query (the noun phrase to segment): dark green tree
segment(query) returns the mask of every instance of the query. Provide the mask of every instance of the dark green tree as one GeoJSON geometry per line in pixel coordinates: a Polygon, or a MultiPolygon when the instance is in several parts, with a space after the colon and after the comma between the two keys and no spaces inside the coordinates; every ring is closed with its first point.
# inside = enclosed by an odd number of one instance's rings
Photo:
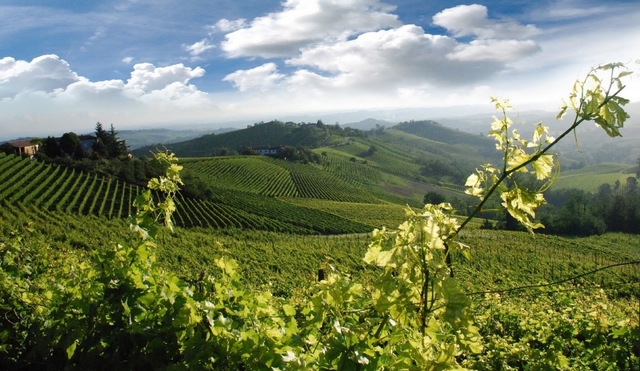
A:
{"type": "Polygon", "coordinates": [[[441,194],[437,192],[433,191],[430,191],[425,194],[423,201],[426,205],[428,203],[435,205],[437,205],[446,201],[446,197],[441,194]]]}
{"type": "Polygon", "coordinates": [[[47,157],[51,158],[55,158],[61,155],[61,153],[58,142],[57,141],[54,137],[50,136],[49,136],[42,142],[41,152],[44,153],[47,157]]]}
{"type": "Polygon", "coordinates": [[[111,124],[110,131],[107,133],[108,141],[106,144],[109,158],[116,158],[120,156],[123,156],[127,154],[127,149],[125,141],[118,138],[117,133],[114,128],[114,124],[111,124]]]}
{"type": "Polygon", "coordinates": [[[94,143],[92,147],[96,157],[108,158],[108,151],[107,144],[109,140],[108,133],[103,129],[102,125],[99,121],[96,125],[95,130],[96,141],[94,143]]]}
{"type": "Polygon", "coordinates": [[[84,153],[82,149],[80,140],[77,135],[73,132],[70,132],[63,134],[60,140],[60,148],[62,152],[66,155],[71,157],[75,159],[81,159],[84,153]]]}

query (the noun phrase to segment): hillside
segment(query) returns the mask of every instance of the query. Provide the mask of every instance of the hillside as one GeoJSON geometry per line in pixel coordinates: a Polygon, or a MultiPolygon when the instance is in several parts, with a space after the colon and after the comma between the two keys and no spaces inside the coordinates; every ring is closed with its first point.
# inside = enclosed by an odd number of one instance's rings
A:
{"type": "Polygon", "coordinates": [[[160,146],[147,146],[131,152],[137,156],[148,156],[150,151],[165,147],[180,157],[204,157],[220,155],[224,149],[229,152],[234,152],[246,147],[250,148],[261,147],[270,147],[277,148],[284,145],[295,147],[300,146],[317,147],[331,135],[328,129],[324,126],[320,127],[316,124],[304,124],[284,123],[277,120],[265,123],[259,123],[244,129],[218,134],[207,134],[191,140],[174,143],[164,143],[160,146]]]}

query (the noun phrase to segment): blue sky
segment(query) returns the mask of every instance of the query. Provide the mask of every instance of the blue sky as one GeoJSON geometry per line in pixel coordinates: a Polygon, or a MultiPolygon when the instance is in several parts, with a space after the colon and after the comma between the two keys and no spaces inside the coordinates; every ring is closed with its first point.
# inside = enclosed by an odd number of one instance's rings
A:
{"type": "MultiPolygon", "coordinates": [[[[596,64],[618,61],[627,62],[632,70],[640,70],[640,1],[518,0],[497,0],[477,2],[398,0],[246,0],[108,0],[104,1],[68,0],[0,0],[0,139],[26,135],[58,135],[65,131],[90,132],[97,121],[123,129],[150,126],[221,123],[243,120],[252,122],[303,114],[322,115],[329,112],[417,107],[441,107],[488,104],[490,96],[508,97],[520,109],[554,109],[576,80],[596,64]]],[[[635,101],[640,100],[638,76],[631,80],[625,94],[635,101]]]]}

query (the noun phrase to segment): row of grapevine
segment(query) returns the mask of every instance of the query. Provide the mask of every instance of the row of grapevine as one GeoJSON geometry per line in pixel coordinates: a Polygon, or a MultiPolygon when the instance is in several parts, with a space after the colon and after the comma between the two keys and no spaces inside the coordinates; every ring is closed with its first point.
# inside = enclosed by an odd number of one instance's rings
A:
{"type": "Polygon", "coordinates": [[[232,228],[239,228],[252,230],[267,230],[291,233],[312,233],[312,230],[298,227],[278,220],[252,214],[235,207],[218,203],[213,203],[208,201],[198,200],[182,197],[176,198],[177,210],[174,217],[176,224],[181,227],[190,228],[195,227],[221,229],[232,228]]]}
{"type": "Polygon", "coordinates": [[[336,216],[369,225],[372,229],[384,226],[389,227],[396,227],[406,219],[406,206],[394,204],[372,204],[344,202],[322,200],[306,198],[290,198],[288,199],[283,199],[283,201],[332,214],[336,216]]]}
{"type": "Polygon", "coordinates": [[[377,202],[377,200],[368,193],[346,183],[337,177],[315,166],[295,163],[284,162],[282,166],[288,169],[300,197],[315,198],[337,201],[352,202],[377,202]]]}
{"type": "Polygon", "coordinates": [[[325,170],[349,184],[357,187],[364,183],[365,184],[378,184],[381,179],[380,171],[375,169],[371,166],[347,159],[343,156],[327,155],[323,168],[325,170]]]}
{"type": "Polygon", "coordinates": [[[294,205],[275,198],[268,197],[247,193],[218,189],[216,192],[216,204],[221,204],[248,211],[254,214],[306,229],[321,233],[334,234],[369,232],[371,228],[361,223],[356,222],[317,210],[294,205]]]}
{"type": "Polygon", "coordinates": [[[139,192],[139,188],[116,180],[107,180],[96,175],[81,173],[63,167],[34,162],[13,155],[5,156],[0,159],[0,166],[3,170],[0,174],[0,201],[6,201],[11,204],[16,203],[32,204],[47,209],[54,209],[73,213],[92,214],[118,218],[130,215],[132,211],[131,206],[133,199],[139,192]]]}
{"type": "Polygon", "coordinates": [[[271,196],[281,196],[292,197],[297,195],[295,186],[289,176],[288,171],[277,165],[267,161],[263,161],[261,157],[255,156],[250,157],[228,158],[216,158],[203,161],[193,161],[184,163],[187,169],[191,170],[200,175],[205,177],[218,186],[224,187],[271,196]]]}
{"type": "MultiPolygon", "coordinates": [[[[498,289],[541,282],[564,279],[608,265],[638,259],[640,254],[635,248],[640,242],[640,236],[616,234],[575,239],[541,235],[532,236],[526,233],[488,230],[469,230],[462,241],[473,246],[471,261],[456,255],[453,260],[455,273],[465,284],[467,291],[498,289]]],[[[287,291],[303,283],[325,264],[326,257],[331,256],[330,264],[342,267],[343,271],[359,275],[364,274],[361,257],[368,242],[370,235],[328,236],[305,236],[247,230],[222,234],[196,228],[189,230],[180,229],[175,235],[166,235],[163,239],[178,239],[179,243],[166,244],[180,249],[166,253],[172,257],[180,256],[180,261],[173,261],[171,267],[190,278],[207,268],[207,263],[223,252],[215,249],[219,244],[241,263],[249,281],[258,284],[272,282],[277,291],[287,291]]],[[[116,219],[106,221],[102,218],[49,211],[32,205],[14,204],[6,202],[0,203],[0,230],[18,220],[33,223],[32,229],[45,233],[51,244],[71,244],[81,247],[100,240],[105,247],[111,241],[126,237],[126,222],[116,219]]],[[[627,265],[606,270],[581,278],[579,282],[586,287],[593,284],[606,285],[640,280],[639,266],[627,265]]],[[[232,210],[224,205],[222,211],[232,210]]]]}
{"type": "MultiPolygon", "coordinates": [[[[79,172],[68,168],[21,160],[15,156],[5,156],[0,163],[7,168],[2,176],[7,181],[0,183],[0,201],[30,204],[46,209],[63,211],[67,213],[91,214],[110,218],[121,218],[132,214],[132,201],[139,192],[138,187],[117,180],[79,172]]],[[[292,233],[311,233],[338,234],[370,231],[373,221],[361,222],[348,213],[338,213],[303,205],[299,206],[254,192],[249,193],[216,187],[216,203],[183,198],[177,200],[176,224],[183,227],[261,229],[292,233]]],[[[353,202],[380,202],[314,166],[284,162],[266,158],[239,158],[244,162],[279,170],[273,173],[272,181],[277,176],[288,178],[289,183],[297,186],[300,191],[291,192],[291,188],[285,194],[353,202]]],[[[273,182],[264,184],[273,188],[273,195],[278,186],[273,182]]],[[[220,161],[231,165],[239,161],[220,161]]],[[[206,164],[215,161],[199,161],[206,164]]],[[[200,162],[190,162],[194,165],[200,162]]],[[[264,191],[269,193],[269,187],[264,191]]]]}

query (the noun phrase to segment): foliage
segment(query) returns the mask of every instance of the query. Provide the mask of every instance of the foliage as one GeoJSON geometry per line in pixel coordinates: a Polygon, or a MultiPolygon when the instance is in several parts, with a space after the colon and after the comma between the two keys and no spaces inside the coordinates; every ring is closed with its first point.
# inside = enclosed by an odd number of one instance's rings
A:
{"type": "Polygon", "coordinates": [[[69,132],[62,135],[60,139],[59,147],[62,152],[66,155],[75,159],[80,159],[84,157],[84,152],[81,146],[80,140],[76,134],[72,132],[69,132]]]}
{"type": "Polygon", "coordinates": [[[424,203],[427,204],[439,204],[445,202],[445,196],[437,192],[433,191],[430,191],[425,194],[424,199],[424,203]]]}
{"type": "Polygon", "coordinates": [[[546,227],[546,233],[573,235],[584,235],[601,234],[608,231],[640,234],[640,194],[634,177],[628,177],[624,186],[620,185],[612,187],[608,182],[601,185],[594,194],[578,190],[561,190],[548,192],[549,206],[542,209],[540,219],[546,227]]]}
{"type": "Polygon", "coordinates": [[[611,300],[603,290],[597,290],[588,297],[574,292],[533,293],[533,297],[502,297],[498,294],[488,294],[484,300],[478,303],[476,320],[485,342],[486,351],[479,355],[472,355],[464,361],[463,365],[473,369],[482,370],[536,369],[543,370],[612,370],[635,369],[638,359],[638,353],[634,348],[638,341],[637,335],[638,331],[637,314],[625,308],[629,308],[628,302],[611,300]]]}
{"type": "Polygon", "coordinates": [[[125,141],[119,139],[112,123],[109,132],[103,129],[102,125],[99,121],[96,125],[95,132],[96,140],[92,147],[94,157],[101,158],[114,159],[127,154],[127,147],[125,141]]]}

